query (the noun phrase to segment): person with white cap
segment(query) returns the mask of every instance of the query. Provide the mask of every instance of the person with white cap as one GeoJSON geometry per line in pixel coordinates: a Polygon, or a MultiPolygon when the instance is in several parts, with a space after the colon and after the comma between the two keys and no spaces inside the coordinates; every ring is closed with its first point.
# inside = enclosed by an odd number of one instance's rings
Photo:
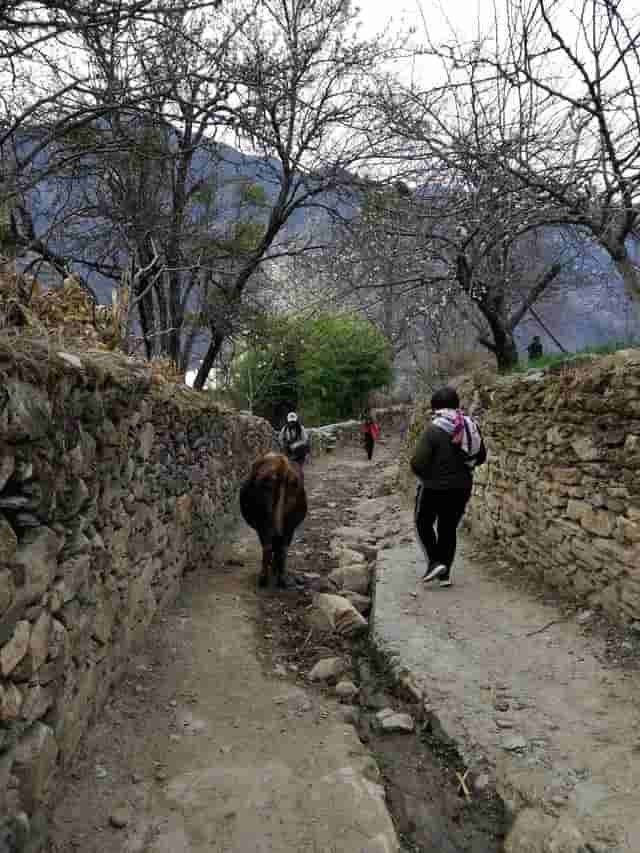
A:
{"type": "Polygon", "coordinates": [[[295,412],[289,412],[287,416],[287,421],[285,425],[279,433],[279,441],[287,456],[300,464],[304,464],[306,456],[309,451],[309,440],[308,435],[295,412]]]}

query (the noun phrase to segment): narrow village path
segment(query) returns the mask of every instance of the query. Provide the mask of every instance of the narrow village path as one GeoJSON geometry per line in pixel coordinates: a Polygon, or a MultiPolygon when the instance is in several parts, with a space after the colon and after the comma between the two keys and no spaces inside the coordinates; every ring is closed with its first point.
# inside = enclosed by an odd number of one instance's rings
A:
{"type": "Polygon", "coordinates": [[[146,648],[132,663],[130,676],[119,689],[87,741],[83,757],[56,810],[53,822],[53,849],[58,853],[291,853],[394,853],[398,848],[396,834],[384,801],[378,768],[352,727],[343,720],[338,702],[295,683],[295,672],[266,658],[257,628],[260,618],[255,582],[260,556],[254,532],[239,523],[237,540],[220,554],[220,563],[188,574],[178,604],[151,627],[146,648]]]}
{"type": "MultiPolygon", "coordinates": [[[[516,819],[507,848],[510,853],[623,853],[640,851],[640,639],[637,633],[615,630],[591,610],[568,605],[463,535],[456,562],[452,589],[422,584],[423,560],[413,543],[397,543],[378,554],[374,643],[401,670],[409,672],[424,694],[432,727],[455,742],[472,779],[484,775],[497,789],[516,819]]],[[[362,500],[357,511],[372,528],[392,512],[403,529],[412,523],[412,512],[398,508],[397,496],[362,500]]]]}
{"type": "Polygon", "coordinates": [[[131,662],[130,676],[118,690],[87,741],[82,758],[65,785],[52,822],[53,853],[263,853],[385,853],[500,853],[505,840],[507,853],[636,853],[640,848],[639,740],[640,710],[639,640],[612,630],[594,613],[566,606],[463,537],[452,589],[427,589],[419,580],[422,568],[413,533],[411,513],[393,490],[396,440],[377,447],[371,464],[357,446],[314,460],[306,475],[310,512],[290,551],[290,570],[306,584],[282,594],[255,590],[259,551],[254,533],[240,523],[234,543],[222,550],[216,566],[199,566],[186,577],[180,599],[150,630],[146,648],[131,662]],[[309,614],[314,589],[322,588],[336,561],[332,546],[341,539],[376,554],[377,580],[373,643],[353,642],[309,630],[309,614]],[[338,654],[360,691],[354,705],[338,703],[333,687],[310,684],[307,675],[317,660],[338,654]],[[382,734],[375,715],[386,707],[411,713],[417,724],[412,734],[382,734]],[[425,698],[419,703],[397,690],[386,659],[396,671],[409,672],[425,698]],[[466,771],[467,794],[459,784],[466,771]]]}
{"type": "MultiPolygon", "coordinates": [[[[488,790],[478,802],[468,803],[459,793],[455,771],[461,763],[448,747],[440,752],[418,725],[415,734],[379,734],[370,723],[381,706],[406,707],[368,655],[368,645],[309,633],[308,616],[313,589],[305,588],[283,593],[257,591],[255,582],[260,556],[255,534],[240,522],[235,542],[223,549],[215,566],[200,566],[186,576],[179,601],[150,627],[146,646],[131,662],[129,677],[118,687],[87,739],[80,758],[63,784],[51,824],[52,853],[350,853],[437,851],[441,853],[498,853],[503,826],[500,802],[488,790]],[[360,705],[338,704],[333,687],[309,684],[307,674],[319,659],[340,654],[360,688],[360,705]]],[[[388,490],[387,471],[398,450],[393,441],[377,447],[373,462],[368,464],[359,446],[314,460],[305,473],[311,510],[291,549],[290,568],[296,575],[324,579],[335,564],[329,550],[335,529],[358,522],[353,503],[388,490]]],[[[412,533],[390,518],[377,529],[379,547],[411,539],[412,533]]]]}

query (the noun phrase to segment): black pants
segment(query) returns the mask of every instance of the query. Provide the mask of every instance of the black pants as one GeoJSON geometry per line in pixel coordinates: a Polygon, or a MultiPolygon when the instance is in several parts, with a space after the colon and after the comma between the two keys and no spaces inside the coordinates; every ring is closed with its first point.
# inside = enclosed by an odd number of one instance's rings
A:
{"type": "Polygon", "coordinates": [[[455,555],[457,540],[457,528],[463,516],[471,493],[471,489],[430,490],[420,485],[416,494],[415,517],[416,531],[429,565],[444,564],[447,568],[447,574],[442,577],[447,578],[455,555]],[[437,522],[437,533],[435,528],[437,522]]]}
{"type": "Polygon", "coordinates": [[[364,442],[367,454],[367,458],[371,461],[375,442],[373,436],[369,433],[365,433],[364,442]]]}

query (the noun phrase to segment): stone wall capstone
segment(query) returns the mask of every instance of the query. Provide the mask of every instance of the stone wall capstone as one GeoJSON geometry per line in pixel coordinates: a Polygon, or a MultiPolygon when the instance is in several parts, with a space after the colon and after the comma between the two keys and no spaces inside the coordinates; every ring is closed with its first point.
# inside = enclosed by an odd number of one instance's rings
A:
{"type": "MultiPolygon", "coordinates": [[[[610,356],[586,359],[512,377],[476,376],[455,384],[464,406],[478,417],[488,449],[490,461],[476,472],[473,497],[466,519],[473,534],[503,550],[507,558],[571,599],[588,606],[600,606],[612,620],[623,623],[640,620],[640,350],[624,350],[610,356]]],[[[424,409],[415,417],[411,435],[414,441],[427,414],[424,409]]],[[[413,481],[407,474],[410,446],[405,448],[403,474],[405,488],[413,481]]]]}
{"type": "Polygon", "coordinates": [[[214,550],[236,513],[238,486],[256,455],[272,446],[273,433],[266,420],[229,413],[205,395],[177,386],[153,382],[148,366],[123,356],[97,351],[83,353],[57,350],[49,343],[20,339],[0,340],[0,851],[42,850],[46,836],[45,811],[57,773],[69,765],[85,731],[103,705],[111,687],[125,671],[132,652],[155,613],[176,597],[185,570],[212,562],[214,550]]]}

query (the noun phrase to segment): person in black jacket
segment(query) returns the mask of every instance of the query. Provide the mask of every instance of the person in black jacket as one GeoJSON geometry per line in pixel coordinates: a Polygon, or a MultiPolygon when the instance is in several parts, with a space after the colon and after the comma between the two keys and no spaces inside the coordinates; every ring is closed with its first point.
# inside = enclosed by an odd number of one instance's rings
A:
{"type": "Polygon", "coordinates": [[[309,452],[309,439],[308,434],[302,425],[296,412],[290,412],[287,416],[287,421],[285,425],[281,430],[278,437],[281,446],[288,457],[299,464],[303,465],[309,452]]]}
{"type": "Polygon", "coordinates": [[[444,387],[434,393],[431,400],[432,420],[420,437],[410,464],[419,482],[416,495],[415,520],[417,536],[425,554],[427,565],[423,578],[425,582],[439,580],[441,586],[451,586],[451,571],[457,544],[457,528],[464,514],[472,489],[473,469],[485,462],[487,453],[479,429],[474,420],[462,413],[457,392],[453,388],[444,387]]]}
{"type": "Polygon", "coordinates": [[[528,360],[533,361],[542,358],[543,354],[543,349],[541,341],[539,336],[535,335],[532,339],[527,349],[528,353],[528,360]]]}

